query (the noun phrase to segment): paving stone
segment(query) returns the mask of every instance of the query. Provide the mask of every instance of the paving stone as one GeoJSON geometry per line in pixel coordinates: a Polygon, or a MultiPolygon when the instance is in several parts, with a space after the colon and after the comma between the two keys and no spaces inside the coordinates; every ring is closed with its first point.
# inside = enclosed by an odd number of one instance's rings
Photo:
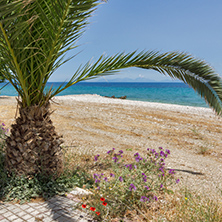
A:
{"type": "Polygon", "coordinates": [[[24,220],[20,218],[17,219],[12,222],[24,222],[24,220]]]}
{"type": "Polygon", "coordinates": [[[10,206],[6,208],[10,211],[12,211],[17,208],[13,205],[10,206]]]}
{"type": "Polygon", "coordinates": [[[28,222],[36,222],[35,216],[33,219],[33,217],[29,219],[28,222]]]}
{"type": "Polygon", "coordinates": [[[30,215],[35,217],[35,216],[39,214],[39,211],[36,210],[32,212],[31,211],[30,215]]]}
{"type": "Polygon", "coordinates": [[[5,208],[0,210],[0,215],[1,215],[7,212],[8,210],[5,208]]]}
{"type": "Polygon", "coordinates": [[[22,217],[27,214],[26,212],[22,211],[19,212],[15,214],[19,217],[22,217]]]}
{"type": "Polygon", "coordinates": [[[8,220],[13,221],[19,218],[15,215],[12,215],[7,218],[8,220]]]}
{"type": "Polygon", "coordinates": [[[59,217],[58,221],[61,222],[72,222],[75,220],[64,216],[60,216],[62,217],[59,217]]]}
{"type": "Polygon", "coordinates": [[[3,219],[3,220],[0,221],[2,222],[11,222],[7,219],[3,219]]]}
{"type": "Polygon", "coordinates": [[[76,202],[67,198],[63,196],[57,196],[47,201],[43,202],[35,203],[16,204],[8,203],[0,204],[0,222],[34,222],[38,221],[49,222],[56,222],[54,221],[63,222],[88,222],[87,218],[80,215],[86,215],[79,211],[73,208],[76,202]],[[39,219],[41,220],[36,220],[36,218],[39,219]]]}
{"type": "Polygon", "coordinates": [[[53,215],[53,219],[57,219],[57,218],[61,217],[61,215],[56,213],[53,215]]]}
{"type": "Polygon", "coordinates": [[[46,209],[46,207],[42,205],[37,205],[39,206],[35,206],[35,209],[39,209],[37,210],[42,209],[46,209]]]}
{"type": "Polygon", "coordinates": [[[22,217],[23,219],[29,221],[30,218],[31,220],[31,215],[30,214],[26,214],[26,215],[22,217]]]}
{"type": "Polygon", "coordinates": [[[35,209],[31,207],[30,207],[24,211],[28,212],[26,213],[33,213],[31,212],[35,211],[35,209]]]}
{"type": "Polygon", "coordinates": [[[13,209],[12,213],[15,214],[19,213],[20,211],[21,213],[21,209],[17,207],[18,208],[13,209]]]}
{"type": "Polygon", "coordinates": [[[51,209],[56,206],[55,204],[51,203],[49,203],[46,207],[49,209],[51,209]]]}
{"type": "Polygon", "coordinates": [[[25,210],[29,208],[31,206],[29,206],[25,204],[21,205],[20,204],[20,208],[23,210],[25,210]]]}
{"type": "Polygon", "coordinates": [[[8,211],[2,215],[6,218],[12,215],[14,215],[10,212],[8,211]]]}
{"type": "Polygon", "coordinates": [[[54,211],[58,211],[64,209],[60,206],[55,206],[52,210],[54,211]]]}
{"type": "Polygon", "coordinates": [[[48,204],[49,203],[45,202],[40,204],[42,207],[46,207],[48,204]]]}
{"type": "Polygon", "coordinates": [[[54,220],[50,217],[45,217],[43,220],[43,222],[53,222],[54,220]]]}
{"type": "Polygon", "coordinates": [[[26,204],[29,205],[29,206],[34,208],[40,205],[39,203],[30,203],[26,204]]]}
{"type": "Polygon", "coordinates": [[[48,212],[44,212],[44,215],[50,216],[53,215],[51,211],[46,211],[48,212]]]}

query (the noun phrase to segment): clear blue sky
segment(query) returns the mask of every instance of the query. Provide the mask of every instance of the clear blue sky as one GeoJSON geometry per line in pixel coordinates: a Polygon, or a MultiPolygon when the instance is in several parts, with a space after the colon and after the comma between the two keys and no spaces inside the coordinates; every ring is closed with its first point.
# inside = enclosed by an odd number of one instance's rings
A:
{"type": "MultiPolygon", "coordinates": [[[[123,51],[128,52],[136,50],[140,51],[145,50],[160,50],[161,52],[174,51],[180,51],[189,53],[198,58],[207,61],[222,78],[222,0],[109,0],[108,3],[101,4],[90,19],[90,23],[79,42],[81,46],[67,55],[75,54],[81,52],[77,56],[54,73],[49,81],[68,81],[80,64],[84,64],[92,58],[97,59],[101,54],[112,55],[123,51]]],[[[140,76],[151,79],[155,81],[165,81],[167,78],[157,72],[133,68],[120,71],[120,74],[114,76],[106,77],[107,80],[114,78],[130,78],[134,79],[140,76]]]]}

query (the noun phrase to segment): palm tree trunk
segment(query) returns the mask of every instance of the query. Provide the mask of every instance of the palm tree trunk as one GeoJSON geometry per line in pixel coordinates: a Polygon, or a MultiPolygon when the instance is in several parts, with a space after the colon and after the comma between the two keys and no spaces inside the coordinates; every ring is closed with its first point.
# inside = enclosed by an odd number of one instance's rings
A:
{"type": "Polygon", "coordinates": [[[33,106],[23,108],[22,103],[18,101],[19,108],[19,112],[20,116],[16,119],[16,123],[12,125],[11,134],[6,140],[6,146],[5,167],[9,172],[13,172],[18,175],[22,175],[29,176],[37,174],[42,173],[53,176],[54,178],[59,176],[63,171],[63,154],[61,146],[60,146],[63,142],[57,134],[50,118],[51,112],[49,111],[50,103],[48,102],[42,106],[33,105],[33,106]]]}

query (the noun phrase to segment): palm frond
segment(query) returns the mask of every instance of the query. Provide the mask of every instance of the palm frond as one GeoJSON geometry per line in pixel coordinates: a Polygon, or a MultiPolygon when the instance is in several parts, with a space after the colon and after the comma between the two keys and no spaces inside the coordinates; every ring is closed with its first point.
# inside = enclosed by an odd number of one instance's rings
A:
{"type": "Polygon", "coordinates": [[[111,75],[124,68],[135,67],[146,69],[152,69],[169,76],[173,78],[177,78],[189,85],[199,94],[203,97],[209,105],[220,115],[222,111],[222,80],[206,62],[193,58],[190,54],[174,52],[168,53],[162,53],[153,51],[137,53],[136,51],[128,54],[121,53],[113,56],[102,56],[94,63],[89,62],[84,65],[79,67],[68,83],[62,85],[56,90],[50,90],[45,93],[46,83],[55,70],[70,59],[64,60],[64,55],[70,50],[77,47],[77,41],[84,31],[84,29],[88,23],[87,20],[95,9],[98,4],[99,0],[12,0],[0,0],[0,74],[12,84],[17,91],[22,101],[23,107],[30,106],[36,104],[44,104],[46,101],[77,82],[105,75],[111,75]]]}
{"type": "Polygon", "coordinates": [[[2,54],[1,58],[3,63],[7,64],[7,70],[3,70],[3,76],[12,83],[16,80],[13,85],[18,85],[16,89],[21,97],[24,106],[37,103],[41,100],[45,100],[44,87],[52,73],[52,71],[62,64],[57,62],[68,51],[76,47],[76,42],[81,36],[84,31],[85,26],[88,24],[87,20],[98,4],[96,0],[81,0],[77,1],[69,0],[31,0],[27,1],[21,0],[2,0],[0,3],[0,50],[2,54]],[[10,78],[12,74],[16,78],[10,78]],[[22,90],[17,90],[19,88],[22,90]]]}
{"type": "Polygon", "coordinates": [[[136,54],[136,51],[128,54],[121,53],[110,57],[101,56],[94,64],[89,62],[84,66],[79,68],[67,84],[63,88],[61,87],[56,90],[51,94],[51,98],[75,83],[88,79],[90,79],[101,76],[114,74],[117,71],[124,68],[135,67],[146,69],[152,69],[157,71],[165,75],[168,75],[172,78],[176,78],[181,80],[185,83],[192,87],[199,95],[205,99],[206,103],[215,110],[216,113],[220,115],[222,112],[222,80],[207,63],[201,60],[195,58],[185,53],[179,53],[175,52],[169,53],[163,53],[151,51],[149,52],[143,52],[136,54]]]}

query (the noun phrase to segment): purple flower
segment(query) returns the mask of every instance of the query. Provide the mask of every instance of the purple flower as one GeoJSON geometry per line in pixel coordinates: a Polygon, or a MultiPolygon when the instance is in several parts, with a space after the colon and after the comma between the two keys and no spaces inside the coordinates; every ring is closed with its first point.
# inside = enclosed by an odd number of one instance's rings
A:
{"type": "Polygon", "coordinates": [[[147,181],[146,177],[143,177],[143,181],[146,182],[147,182],[147,181]]]}
{"type": "Polygon", "coordinates": [[[160,147],[158,148],[161,150],[164,148],[160,147]]]}
{"type": "Polygon", "coordinates": [[[98,174],[94,174],[93,177],[95,180],[98,176],[98,174]]]}
{"type": "Polygon", "coordinates": [[[161,170],[163,174],[164,172],[164,171],[163,167],[159,168],[160,172],[161,170]]]}
{"type": "Polygon", "coordinates": [[[132,168],[132,164],[128,164],[130,165],[126,165],[126,168],[129,168],[129,170],[132,170],[133,166],[132,168]]]}
{"type": "Polygon", "coordinates": [[[96,155],[94,158],[95,161],[97,161],[99,156],[101,155],[96,155]]]}
{"type": "Polygon", "coordinates": [[[180,180],[178,178],[176,181],[177,185],[178,184],[180,180]]]}
{"type": "Polygon", "coordinates": [[[114,152],[115,149],[116,148],[112,148],[114,152]]]}
{"type": "Polygon", "coordinates": [[[110,150],[106,153],[109,154],[113,151],[111,150],[110,150]]]}
{"type": "Polygon", "coordinates": [[[95,183],[99,183],[100,181],[101,180],[97,179],[96,178],[95,183]]]}
{"type": "Polygon", "coordinates": [[[137,167],[138,166],[134,165],[134,168],[137,169],[137,167]]]}
{"type": "Polygon", "coordinates": [[[140,157],[139,155],[135,157],[136,162],[140,162],[138,161],[143,160],[142,157],[140,157]]]}
{"type": "Polygon", "coordinates": [[[169,155],[170,154],[170,150],[166,149],[166,151],[169,155]]]}
{"type": "Polygon", "coordinates": [[[115,161],[113,162],[117,162],[118,159],[115,155],[112,159],[115,161]]]}
{"type": "Polygon", "coordinates": [[[108,181],[107,177],[104,177],[103,180],[105,180],[107,182],[108,181]]]}
{"type": "Polygon", "coordinates": [[[114,177],[116,176],[112,173],[110,173],[111,178],[112,177],[114,177]]]}
{"type": "Polygon", "coordinates": [[[121,150],[118,152],[121,154],[124,152],[121,150]]]}
{"type": "Polygon", "coordinates": [[[174,169],[170,169],[169,172],[169,174],[175,174],[175,170],[174,169]]]}
{"type": "Polygon", "coordinates": [[[151,152],[154,153],[156,152],[155,149],[152,149],[151,152]]]}
{"type": "Polygon", "coordinates": [[[144,174],[146,173],[142,173],[143,176],[148,177],[144,174]]]}
{"type": "Polygon", "coordinates": [[[122,182],[123,182],[123,178],[121,177],[119,177],[119,181],[122,182]]]}
{"type": "Polygon", "coordinates": [[[133,155],[135,156],[139,156],[139,153],[138,152],[133,155]]]}
{"type": "Polygon", "coordinates": [[[151,189],[147,186],[144,187],[148,190],[151,189]]]}
{"type": "Polygon", "coordinates": [[[166,154],[161,150],[160,152],[160,156],[162,156],[162,157],[166,154]]]}
{"type": "Polygon", "coordinates": [[[164,162],[164,159],[162,158],[159,160],[162,162],[164,162]]]}
{"type": "Polygon", "coordinates": [[[165,158],[167,158],[167,156],[169,155],[165,154],[165,158]]]}
{"type": "Polygon", "coordinates": [[[148,151],[151,149],[147,148],[147,152],[148,151]]]}
{"type": "Polygon", "coordinates": [[[160,187],[161,189],[163,186],[163,184],[161,184],[160,187]]]}
{"type": "Polygon", "coordinates": [[[153,198],[156,202],[158,199],[155,195],[153,198]]]}
{"type": "Polygon", "coordinates": [[[140,201],[143,202],[150,201],[148,200],[150,199],[145,196],[141,196],[141,197],[140,201]]]}
{"type": "Polygon", "coordinates": [[[6,124],[2,123],[3,126],[6,126],[4,125],[6,124]]]}
{"type": "Polygon", "coordinates": [[[99,190],[100,188],[98,185],[97,189],[99,190]]]}
{"type": "Polygon", "coordinates": [[[137,189],[134,184],[130,184],[130,188],[129,188],[132,192],[132,189],[136,190],[137,189]]]}

